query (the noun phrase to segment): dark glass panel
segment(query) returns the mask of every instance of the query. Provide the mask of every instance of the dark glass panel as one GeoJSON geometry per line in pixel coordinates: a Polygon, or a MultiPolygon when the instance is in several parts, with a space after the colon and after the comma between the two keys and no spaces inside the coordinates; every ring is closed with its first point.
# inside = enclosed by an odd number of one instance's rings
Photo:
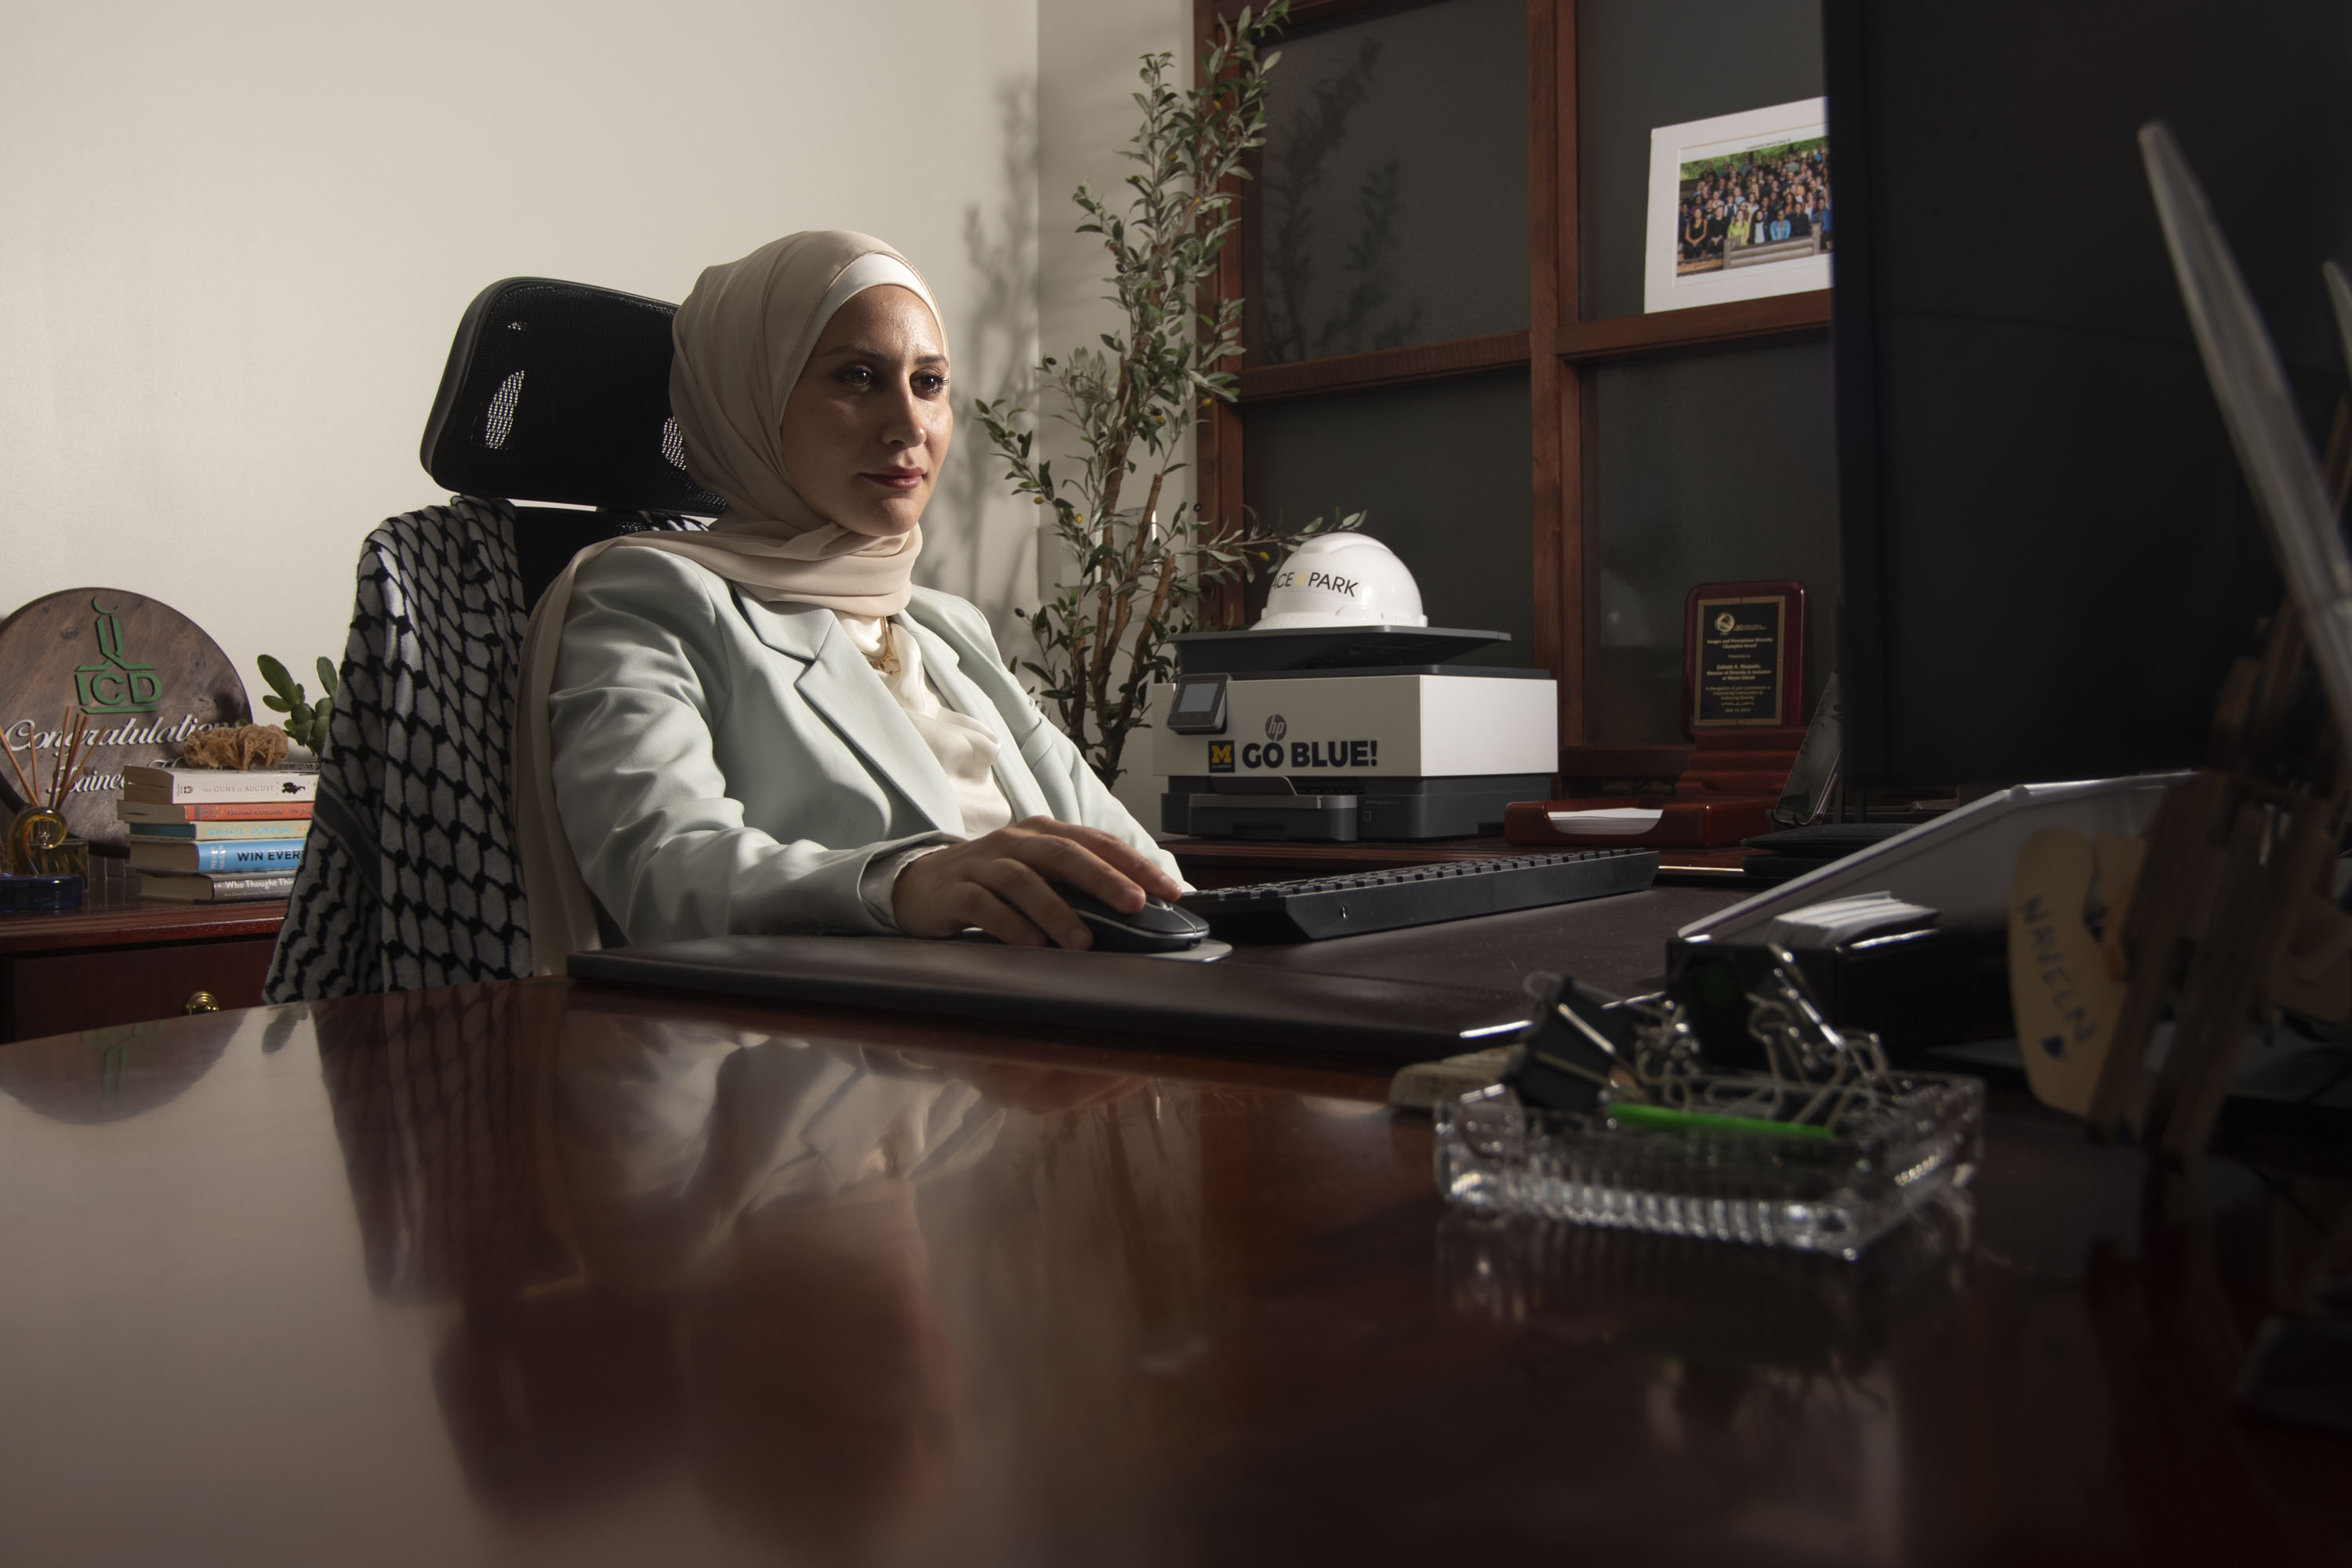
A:
{"type": "Polygon", "coordinates": [[[1831,359],[1827,342],[1811,340],[1605,365],[1586,373],[1586,395],[1594,405],[1598,564],[1587,731],[1591,743],[1666,742],[1682,738],[1682,618],[1686,593],[1701,583],[1787,578],[1807,587],[1805,717],[1834,664],[1835,608],[1840,584],[1831,359]]]}
{"type": "Polygon", "coordinates": [[[1265,522],[1296,525],[1321,513],[1369,510],[1365,531],[1390,544],[1414,576],[1431,625],[1507,631],[1513,642],[1476,662],[1522,667],[1532,662],[1530,412],[1527,378],[1515,374],[1324,396],[1250,408],[1244,435],[1246,501],[1265,522]]]}
{"type": "Polygon", "coordinates": [[[1580,0],[1577,14],[1581,314],[1586,320],[1640,313],[1644,310],[1643,269],[1651,132],[1655,128],[1817,97],[1824,92],[1818,0],[1580,0]]]}
{"type": "Polygon", "coordinates": [[[1286,39],[1269,80],[1269,121],[1250,237],[1253,363],[1294,361],[1522,329],[1528,323],[1527,225],[1526,19],[1524,0],[1444,0],[1286,39]]]}

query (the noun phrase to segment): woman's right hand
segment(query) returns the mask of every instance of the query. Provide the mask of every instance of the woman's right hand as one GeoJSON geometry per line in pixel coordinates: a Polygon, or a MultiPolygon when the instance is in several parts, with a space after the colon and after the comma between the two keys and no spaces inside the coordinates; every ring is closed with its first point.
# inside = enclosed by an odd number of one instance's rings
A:
{"type": "Polygon", "coordinates": [[[1091,933],[1050,884],[1060,883],[1087,892],[1124,913],[1140,910],[1147,893],[1171,900],[1182,895],[1182,887],[1144,854],[1108,832],[1039,816],[913,859],[898,876],[892,893],[894,921],[902,932],[919,937],[945,937],[975,926],[1010,944],[1083,949],[1091,946],[1091,933]]]}

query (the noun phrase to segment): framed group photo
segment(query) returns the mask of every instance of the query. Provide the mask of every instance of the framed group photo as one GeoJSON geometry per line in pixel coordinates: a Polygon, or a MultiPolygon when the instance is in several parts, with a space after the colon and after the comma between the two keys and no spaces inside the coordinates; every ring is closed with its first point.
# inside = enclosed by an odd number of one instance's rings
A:
{"type": "Polygon", "coordinates": [[[1825,99],[1817,98],[1653,130],[1646,234],[1644,310],[1654,312],[1829,288],[1834,239],[1825,99]]]}

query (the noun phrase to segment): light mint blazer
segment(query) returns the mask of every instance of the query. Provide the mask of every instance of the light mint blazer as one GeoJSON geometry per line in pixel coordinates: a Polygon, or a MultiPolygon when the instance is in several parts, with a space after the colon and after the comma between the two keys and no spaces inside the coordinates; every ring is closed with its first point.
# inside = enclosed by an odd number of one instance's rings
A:
{"type": "MultiPolygon", "coordinates": [[[[709,570],[665,551],[609,549],[578,571],[558,655],[549,712],[553,787],[566,836],[612,938],[640,943],[733,933],[887,931],[860,897],[860,879],[876,856],[948,837],[959,816],[949,777],[829,608],[762,604],[709,570]]],[[[1098,781],[1077,752],[1006,670],[983,616],[965,600],[919,587],[899,620],[919,643],[927,674],[947,705],[991,725],[1001,743],[993,772],[1016,820],[1042,815],[1112,832],[1176,875],[1175,863],[1098,781]]]]}

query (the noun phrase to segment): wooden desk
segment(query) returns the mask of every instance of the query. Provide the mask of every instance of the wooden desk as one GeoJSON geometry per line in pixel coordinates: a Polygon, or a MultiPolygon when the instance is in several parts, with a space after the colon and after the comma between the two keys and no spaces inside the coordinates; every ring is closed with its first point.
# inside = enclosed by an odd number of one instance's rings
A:
{"type": "Polygon", "coordinates": [[[77,913],[57,916],[0,915],[0,1042],[179,1016],[195,992],[210,992],[224,1009],[247,1007],[259,1003],[277,935],[289,907],[285,900],[196,905],[131,900],[91,903],[77,913]]]}
{"type": "MultiPolygon", "coordinates": [[[[1997,1093],[1974,1205],[1861,1265],[1611,1233],[1487,1225],[1449,1213],[1433,1192],[1429,1124],[1385,1110],[1382,1077],[1338,1067],[1203,1056],[1197,1041],[1087,1037],[834,1010],[759,1011],[536,981],[219,1015],[0,1047],[0,1514],[11,1562],[457,1564],[832,1562],[962,1564],[2323,1563],[2352,1553],[2342,1481],[2352,1444],[2238,1416],[2226,1388],[2265,1299],[2347,1198],[2345,1184],[2206,1166],[2174,1226],[2148,1217],[2139,1165],[2013,1094],[1997,1093]]],[[[1678,906],[1643,910],[1652,945],[1678,906]]]]}

